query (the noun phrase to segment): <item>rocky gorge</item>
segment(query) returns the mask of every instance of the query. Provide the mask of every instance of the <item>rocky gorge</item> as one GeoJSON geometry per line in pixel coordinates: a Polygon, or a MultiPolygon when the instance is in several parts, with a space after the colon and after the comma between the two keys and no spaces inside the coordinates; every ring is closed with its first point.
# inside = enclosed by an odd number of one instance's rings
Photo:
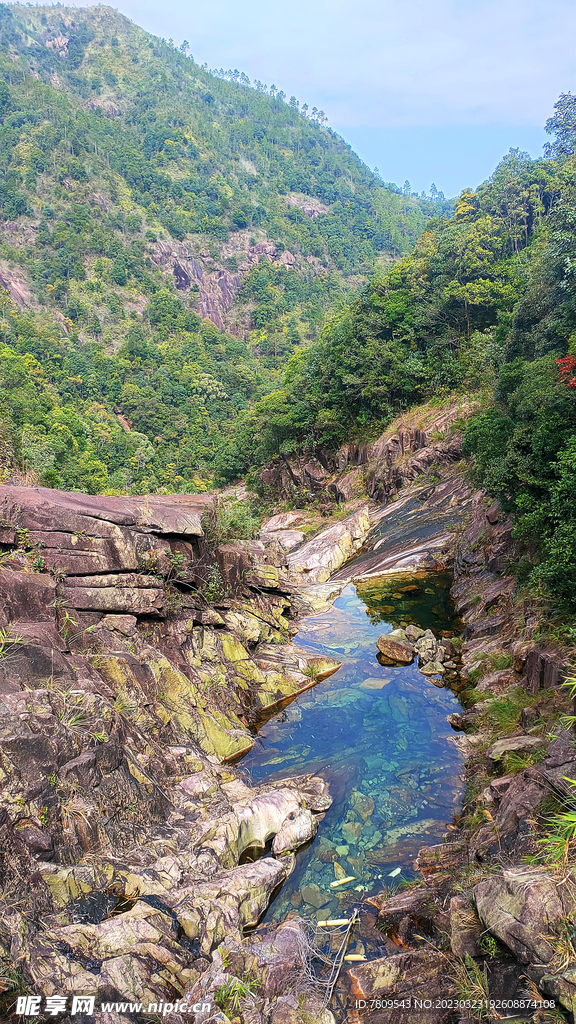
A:
{"type": "MultiPolygon", "coordinates": [[[[262,483],[294,506],[267,519],[257,540],[226,539],[213,527],[218,505],[210,496],[99,497],[8,485],[0,487],[0,679],[1,880],[0,952],[6,1014],[12,1009],[14,989],[43,995],[96,992],[96,1022],[144,1020],[138,1012],[97,1010],[104,1001],[206,1005],[202,1012],[171,1009],[162,1019],[268,1024],[329,1023],[336,1017],[377,1021],[422,1020],[422,1012],[385,1003],[424,997],[433,1003],[423,1014],[429,1022],[474,1016],[458,999],[532,998],[528,1016],[542,1012],[537,1000],[555,1000],[572,1013],[576,984],[560,945],[576,910],[571,872],[524,860],[537,854],[538,816],[550,798],[568,800],[576,763],[572,733],[557,723],[570,704],[561,684],[569,666],[560,646],[539,642],[534,608],[519,599],[509,567],[512,523],[469,484],[460,452],[459,424],[466,410],[457,406],[441,412],[429,409],[394,426],[372,446],[349,446],[330,461],[282,461],[267,470],[262,483]],[[283,918],[256,929],[271,900],[295,870],[298,850],[311,843],[337,795],[334,776],[322,768],[257,782],[235,764],[254,747],[260,724],[326,678],[330,688],[348,654],[318,652],[295,636],[305,619],[327,613],[352,581],[362,593],[388,579],[400,605],[428,574],[453,572],[452,595],[463,631],[424,629],[389,608],[392,627],[374,648],[375,673],[382,667],[418,661],[420,678],[440,695],[458,693],[462,704],[448,716],[468,781],[464,799],[431,845],[420,845],[410,886],[394,891],[393,882],[364,898],[344,883],[340,904],[344,918],[361,902],[357,961],[342,963],[340,1002],[330,1008],[311,974],[309,930],[297,899],[283,918]]],[[[345,854],[319,835],[327,874],[337,882],[362,870],[366,861],[385,863],[391,838],[364,839],[355,854],[350,850],[373,814],[369,799],[357,790],[345,854]]],[[[318,925],[329,919],[321,875],[301,892],[318,925]]]]}

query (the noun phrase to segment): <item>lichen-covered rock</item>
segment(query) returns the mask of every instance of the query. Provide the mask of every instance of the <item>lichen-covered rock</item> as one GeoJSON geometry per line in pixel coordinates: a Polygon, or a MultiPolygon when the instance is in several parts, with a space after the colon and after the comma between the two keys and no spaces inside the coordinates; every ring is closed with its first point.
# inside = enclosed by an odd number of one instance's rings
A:
{"type": "Polygon", "coordinates": [[[124,910],[98,923],[81,922],[55,927],[27,943],[29,971],[39,989],[47,995],[91,989],[101,998],[121,998],[128,990],[136,1000],[148,1003],[173,998],[198,977],[199,971],[194,966],[199,957],[207,955],[226,938],[240,942],[244,928],[255,924],[267,905],[271,893],[284,879],[293,865],[289,857],[282,860],[266,859],[218,874],[214,880],[197,882],[168,890],[157,881],[148,891],[124,910]],[[177,937],[182,930],[190,941],[184,945],[177,937]]]}
{"type": "Polygon", "coordinates": [[[556,927],[565,915],[561,893],[549,871],[543,868],[514,867],[505,868],[474,887],[474,897],[479,917],[486,928],[506,945],[522,963],[549,964],[554,954],[553,940],[556,927]]]}
{"type": "Polygon", "coordinates": [[[420,670],[423,675],[428,676],[442,675],[445,674],[446,670],[441,662],[436,661],[432,661],[425,664],[420,667],[420,670]]]}
{"type": "Polygon", "coordinates": [[[164,614],[164,598],[163,591],[154,577],[131,573],[76,577],[61,587],[61,598],[67,605],[80,611],[86,610],[111,613],[132,614],[143,616],[159,616],[164,614]]]}
{"type": "Polygon", "coordinates": [[[541,977],[539,981],[539,988],[545,995],[561,1004],[572,1015],[576,1010],[576,968],[569,966],[564,969],[552,974],[547,974],[541,977]]]}
{"type": "Polygon", "coordinates": [[[447,1009],[442,1007],[442,1001],[457,997],[456,983],[451,979],[446,959],[442,954],[426,950],[416,950],[371,961],[350,969],[348,973],[352,997],[368,1002],[366,1019],[391,1024],[398,1020],[398,1001],[406,1000],[406,1007],[402,1009],[402,1021],[406,1024],[436,1024],[447,1016],[447,1009]],[[426,1003],[423,1008],[418,1008],[414,1002],[419,999],[426,1003]],[[370,1010],[370,1000],[377,1001],[381,1005],[370,1010]],[[393,1004],[388,1008],[384,1005],[388,999],[393,1004]]]}
{"type": "Polygon", "coordinates": [[[450,936],[451,948],[454,955],[463,958],[467,956],[474,957],[480,955],[478,941],[482,932],[482,925],[475,912],[469,896],[456,895],[450,899],[450,936]]]}
{"type": "Polygon", "coordinates": [[[523,754],[531,754],[545,747],[547,742],[545,738],[538,736],[521,735],[500,739],[490,746],[486,754],[488,761],[494,764],[499,763],[508,753],[523,754]]]}
{"type": "Polygon", "coordinates": [[[284,641],[293,634],[294,588],[285,570],[286,558],[278,539],[234,544],[222,564],[238,592],[231,585],[218,608],[209,608],[201,593],[208,569],[217,580],[215,555],[204,541],[200,518],[211,499],[180,496],[152,499],[95,498],[40,489],[0,488],[1,544],[9,549],[9,570],[0,574],[0,626],[7,631],[8,655],[0,660],[0,951],[13,965],[23,961],[37,993],[96,991],[104,1000],[174,1001],[210,967],[206,958],[224,939],[242,945],[243,930],[256,924],[274,891],[294,868],[293,850],[312,839],[331,800],[322,777],[305,777],[251,788],[223,763],[248,750],[254,742],[250,725],[263,708],[285,700],[338,668],[336,660],[315,658],[310,672],[307,653],[284,641]],[[238,863],[247,846],[263,848],[271,839],[273,856],[242,865],[238,863]],[[47,571],[29,571],[40,563],[39,549],[47,571]]]}

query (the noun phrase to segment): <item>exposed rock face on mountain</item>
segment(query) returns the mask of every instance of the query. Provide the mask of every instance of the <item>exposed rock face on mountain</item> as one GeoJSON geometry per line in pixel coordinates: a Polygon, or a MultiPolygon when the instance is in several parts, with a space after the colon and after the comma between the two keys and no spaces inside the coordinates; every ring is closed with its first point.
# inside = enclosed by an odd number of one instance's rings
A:
{"type": "Polygon", "coordinates": [[[407,416],[398,421],[373,444],[347,444],[335,455],[274,460],[261,474],[260,481],[265,490],[276,497],[296,501],[302,509],[312,499],[333,510],[341,503],[350,514],[306,540],[302,527],[305,514],[296,510],[276,516],[263,528],[263,536],[276,538],[288,553],[289,566],[308,583],[322,583],[330,578],[341,583],[387,574],[425,569],[442,569],[451,564],[454,552],[454,528],[470,513],[473,490],[466,478],[461,464],[461,439],[457,423],[468,407],[456,403],[441,412],[433,410],[424,417],[422,427],[407,416]],[[350,568],[347,562],[361,550],[362,554],[350,568]]]}
{"type": "Polygon", "coordinates": [[[254,741],[248,725],[259,711],[312,684],[304,655],[288,643],[296,603],[282,548],[275,542],[233,542],[211,550],[203,534],[202,515],[210,513],[210,499],[194,496],[152,499],[93,497],[34,488],[0,488],[2,567],[0,573],[0,878],[0,955],[6,963],[23,962],[31,984],[46,996],[63,992],[97,991],[99,999],[122,999],[127,990],[144,1003],[178,998],[204,974],[212,952],[226,937],[240,944],[244,927],[256,923],[274,890],[293,868],[293,852],[314,837],[319,818],[331,802],[323,779],[306,777],[252,789],[221,764],[249,749],[254,741]],[[247,847],[263,848],[271,838],[273,857],[239,864],[247,847]],[[208,605],[202,594],[216,578],[223,595],[217,609],[208,605]]]}
{"type": "MultiPolygon", "coordinates": [[[[167,275],[173,274],[176,289],[182,292],[197,292],[196,308],[201,317],[210,319],[221,332],[226,328],[234,330],[234,323],[227,314],[232,310],[247,275],[260,263],[270,263],[279,268],[307,268],[309,273],[310,265],[300,256],[296,257],[286,248],[281,253],[271,241],[255,242],[247,232],[240,232],[224,244],[218,263],[207,249],[203,249],[173,240],[169,242],[160,240],[154,243],[152,261],[167,275]],[[232,259],[237,265],[237,270],[232,271],[225,268],[221,262],[232,259]]],[[[317,271],[315,259],[311,258],[313,272],[317,271]]]]}
{"type": "Polygon", "coordinates": [[[296,459],[281,457],[272,462],[260,475],[261,483],[275,495],[289,497],[308,492],[314,494],[325,491],[338,501],[347,502],[364,495],[379,502],[386,502],[404,486],[435,465],[444,465],[461,459],[461,440],[456,424],[466,413],[466,405],[454,404],[447,409],[429,416],[424,427],[417,426],[408,418],[398,420],[372,444],[347,443],[336,454],[326,453],[319,458],[302,456],[296,459]]]}

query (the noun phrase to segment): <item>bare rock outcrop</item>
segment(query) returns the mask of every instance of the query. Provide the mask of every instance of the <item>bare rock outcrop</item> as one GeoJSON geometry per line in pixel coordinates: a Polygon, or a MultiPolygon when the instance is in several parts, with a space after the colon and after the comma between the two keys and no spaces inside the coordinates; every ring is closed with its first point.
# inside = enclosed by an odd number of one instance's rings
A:
{"type": "Polygon", "coordinates": [[[429,417],[425,426],[419,427],[404,419],[397,422],[373,443],[346,443],[336,454],[325,452],[290,458],[282,456],[272,461],[260,475],[261,484],[277,497],[285,498],[322,492],[337,502],[345,502],[366,497],[385,504],[402,488],[414,481],[432,467],[457,462],[461,459],[461,438],[455,425],[466,409],[456,404],[429,417]]]}
{"type": "Polygon", "coordinates": [[[522,963],[548,964],[554,955],[553,937],[556,927],[566,913],[561,894],[549,872],[544,869],[523,867],[506,868],[477,885],[474,890],[474,897],[479,916],[485,927],[507,945],[522,963]]]}
{"type": "Polygon", "coordinates": [[[345,519],[324,530],[289,554],[288,561],[291,568],[304,576],[310,583],[324,583],[361,545],[370,532],[371,522],[367,508],[360,508],[345,519]]]}
{"type": "Polygon", "coordinates": [[[255,924],[294,864],[293,852],[315,836],[319,819],[332,802],[322,777],[296,779],[252,788],[224,763],[247,751],[254,742],[249,723],[263,710],[311,685],[306,655],[287,643],[297,605],[283,547],[274,539],[211,547],[204,536],[203,516],[210,515],[210,499],[191,495],[151,498],[113,498],[7,486],[0,488],[0,784],[0,954],[6,964],[24,963],[29,985],[43,995],[97,991],[99,1001],[129,998],[145,1003],[178,998],[206,972],[208,957],[224,939],[242,943],[243,929],[255,924]],[[247,848],[262,852],[270,841],[273,855],[240,863],[247,848]],[[219,608],[207,604],[206,586],[220,587],[219,608]]]}

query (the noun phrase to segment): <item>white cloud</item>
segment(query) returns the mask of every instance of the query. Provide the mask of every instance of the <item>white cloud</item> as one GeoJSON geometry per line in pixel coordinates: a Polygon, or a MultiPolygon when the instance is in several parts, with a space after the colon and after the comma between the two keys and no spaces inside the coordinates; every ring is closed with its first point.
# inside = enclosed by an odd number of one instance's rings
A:
{"type": "Polygon", "coordinates": [[[196,59],[216,67],[235,67],[325,109],[332,123],[353,126],[389,127],[459,123],[542,124],[559,92],[574,88],[576,66],[574,48],[576,12],[573,0],[434,0],[334,0],[297,0],[281,5],[265,0],[214,0],[191,3],[176,0],[168,7],[155,0],[125,0],[120,10],[150,31],[177,40],[187,38],[196,59]]]}

